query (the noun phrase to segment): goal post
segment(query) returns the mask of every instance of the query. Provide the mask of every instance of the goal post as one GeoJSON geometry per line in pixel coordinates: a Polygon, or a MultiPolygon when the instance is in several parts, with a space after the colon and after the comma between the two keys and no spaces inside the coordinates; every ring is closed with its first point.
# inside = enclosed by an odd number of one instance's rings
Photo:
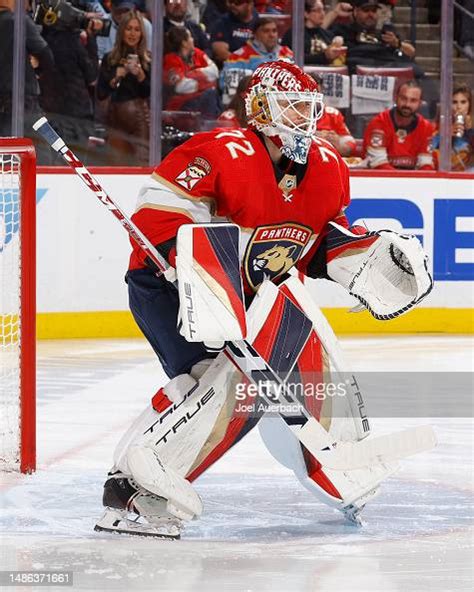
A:
{"type": "Polygon", "coordinates": [[[18,138],[0,138],[0,407],[0,470],[19,470],[25,473],[33,472],[36,467],[36,164],[35,151],[31,140],[18,138]]]}

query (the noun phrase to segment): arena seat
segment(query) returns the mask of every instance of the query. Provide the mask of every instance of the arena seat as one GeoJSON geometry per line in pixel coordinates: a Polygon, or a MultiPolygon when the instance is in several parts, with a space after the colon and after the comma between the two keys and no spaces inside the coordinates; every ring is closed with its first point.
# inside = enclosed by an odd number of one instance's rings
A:
{"type": "Polygon", "coordinates": [[[322,75],[328,73],[334,73],[344,75],[348,75],[348,70],[347,66],[326,66],[304,65],[304,71],[311,75],[315,74],[316,75],[322,75]]]}

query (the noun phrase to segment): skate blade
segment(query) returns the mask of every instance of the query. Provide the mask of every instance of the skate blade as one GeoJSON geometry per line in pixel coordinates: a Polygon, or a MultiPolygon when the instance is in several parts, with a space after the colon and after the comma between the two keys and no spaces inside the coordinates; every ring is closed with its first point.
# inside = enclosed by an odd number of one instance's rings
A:
{"type": "Polygon", "coordinates": [[[343,514],[347,521],[352,525],[356,526],[360,528],[364,526],[364,523],[360,515],[363,508],[349,507],[343,510],[343,514]]]}
{"type": "Polygon", "coordinates": [[[129,535],[134,536],[150,537],[175,540],[180,538],[180,533],[178,528],[172,528],[172,525],[154,525],[148,522],[140,522],[138,520],[131,520],[126,517],[126,511],[107,508],[103,516],[96,524],[94,528],[95,532],[104,532],[129,535]]]}
{"type": "Polygon", "coordinates": [[[104,532],[111,533],[119,535],[124,535],[154,538],[173,540],[177,540],[181,539],[180,534],[174,535],[141,531],[124,528],[112,528],[100,526],[98,523],[94,527],[94,531],[99,532],[104,532]]]}

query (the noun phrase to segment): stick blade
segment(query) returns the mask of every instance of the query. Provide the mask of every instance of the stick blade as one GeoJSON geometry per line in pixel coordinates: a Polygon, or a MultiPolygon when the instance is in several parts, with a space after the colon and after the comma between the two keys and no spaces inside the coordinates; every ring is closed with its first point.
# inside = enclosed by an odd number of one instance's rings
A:
{"type": "Polygon", "coordinates": [[[369,467],[374,465],[395,462],[413,455],[433,449],[437,443],[436,436],[432,427],[428,425],[412,428],[402,431],[356,442],[334,442],[330,436],[316,420],[309,420],[298,433],[298,437],[303,444],[317,459],[323,466],[331,469],[344,471],[354,469],[369,467]]]}

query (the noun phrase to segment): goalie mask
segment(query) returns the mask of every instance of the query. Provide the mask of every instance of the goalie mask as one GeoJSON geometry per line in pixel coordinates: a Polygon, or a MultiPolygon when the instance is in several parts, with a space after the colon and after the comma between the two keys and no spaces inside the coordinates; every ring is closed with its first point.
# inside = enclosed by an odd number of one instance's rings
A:
{"type": "Polygon", "coordinates": [[[276,61],[263,64],[256,69],[251,78],[245,97],[245,105],[248,125],[270,138],[286,157],[298,163],[306,163],[313,136],[316,130],[316,122],[323,114],[323,96],[319,91],[319,87],[316,81],[297,66],[284,61],[276,61]]]}

